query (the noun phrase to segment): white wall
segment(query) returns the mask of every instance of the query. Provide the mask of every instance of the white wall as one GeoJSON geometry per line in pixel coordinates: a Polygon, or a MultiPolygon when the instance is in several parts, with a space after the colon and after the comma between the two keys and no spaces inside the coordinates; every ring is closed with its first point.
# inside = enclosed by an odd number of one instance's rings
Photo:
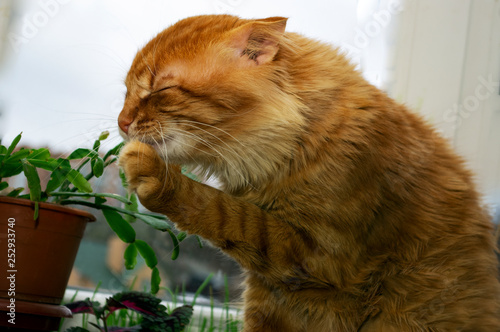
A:
{"type": "MultiPolygon", "coordinates": [[[[0,65],[1,65],[6,51],[7,45],[6,39],[9,19],[10,15],[11,7],[11,0],[0,0],[0,65]]],[[[2,137],[5,129],[3,124],[4,120],[3,121],[4,113],[4,109],[2,101],[0,99],[0,138],[2,137]]]]}
{"type": "MultiPolygon", "coordinates": [[[[500,191],[500,90],[500,0],[404,0],[403,5],[404,9],[395,19],[396,37],[385,42],[386,52],[393,61],[380,70],[386,77],[380,84],[395,98],[405,103],[422,114],[449,138],[459,153],[466,158],[470,167],[477,175],[477,181],[493,213],[499,217],[500,191]]],[[[363,56],[368,58],[372,55],[367,52],[363,56]]]]}
{"type": "Polygon", "coordinates": [[[476,171],[484,193],[488,196],[490,202],[496,204],[496,210],[497,218],[500,218],[500,78],[500,2],[492,0],[471,1],[465,58],[463,68],[459,101],[454,110],[459,112],[455,115],[456,123],[454,142],[458,151],[467,157],[472,167],[476,171]]]}

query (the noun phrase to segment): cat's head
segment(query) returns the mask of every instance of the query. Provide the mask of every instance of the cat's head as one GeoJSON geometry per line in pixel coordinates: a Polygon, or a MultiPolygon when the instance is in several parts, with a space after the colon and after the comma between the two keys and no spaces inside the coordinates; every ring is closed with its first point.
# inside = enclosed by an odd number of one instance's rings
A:
{"type": "Polygon", "coordinates": [[[246,20],[226,15],[192,17],[181,21],[161,32],[137,53],[126,79],[127,92],[124,107],[118,119],[120,130],[127,139],[137,139],[157,146],[167,159],[177,163],[199,162],[205,160],[217,161],[232,158],[258,146],[273,143],[273,133],[282,130],[286,126],[300,121],[298,114],[292,110],[296,108],[286,91],[286,59],[282,51],[287,38],[284,33],[287,19],[276,17],[259,20],[246,20]]]}

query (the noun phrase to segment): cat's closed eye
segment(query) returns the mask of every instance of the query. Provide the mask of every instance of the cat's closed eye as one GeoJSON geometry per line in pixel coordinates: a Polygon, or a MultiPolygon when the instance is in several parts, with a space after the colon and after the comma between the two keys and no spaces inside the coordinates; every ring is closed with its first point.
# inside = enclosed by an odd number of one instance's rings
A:
{"type": "Polygon", "coordinates": [[[150,93],[153,94],[159,93],[173,88],[175,88],[179,86],[177,85],[169,85],[171,86],[167,86],[159,89],[152,92],[150,93]]]}

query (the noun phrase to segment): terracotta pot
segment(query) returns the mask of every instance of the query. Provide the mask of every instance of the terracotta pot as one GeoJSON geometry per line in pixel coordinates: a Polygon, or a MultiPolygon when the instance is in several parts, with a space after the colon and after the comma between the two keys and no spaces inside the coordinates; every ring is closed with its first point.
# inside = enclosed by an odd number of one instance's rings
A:
{"type": "Polygon", "coordinates": [[[64,294],[73,265],[87,222],[95,221],[95,217],[88,212],[68,207],[47,203],[40,203],[38,221],[33,221],[34,209],[34,203],[29,200],[5,197],[0,197],[0,270],[2,275],[15,275],[14,280],[4,277],[0,278],[0,298],[10,299],[9,290],[15,285],[15,300],[54,304],[60,304],[64,294]],[[8,248],[9,220],[15,233],[15,246],[15,255],[15,262],[8,260],[8,255],[14,252],[8,248]]]}

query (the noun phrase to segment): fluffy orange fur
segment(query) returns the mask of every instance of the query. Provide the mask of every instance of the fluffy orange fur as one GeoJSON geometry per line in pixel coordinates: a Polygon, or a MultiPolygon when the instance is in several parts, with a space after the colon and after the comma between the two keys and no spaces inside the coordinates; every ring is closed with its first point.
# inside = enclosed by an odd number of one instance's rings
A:
{"type": "Polygon", "coordinates": [[[202,236],[239,262],[246,272],[244,331],[500,331],[499,286],[494,242],[489,217],[482,207],[469,172],[443,139],[420,118],[367,82],[340,52],[328,45],[285,31],[286,19],[277,17],[260,20],[249,20],[223,15],[193,17],[181,21],[163,31],[139,51],[126,78],[127,94],[118,124],[130,141],[121,152],[120,161],[131,187],[148,209],[165,214],[182,230],[202,236]],[[193,181],[181,174],[180,164],[190,166],[219,179],[223,186],[220,190],[193,181]]]}

